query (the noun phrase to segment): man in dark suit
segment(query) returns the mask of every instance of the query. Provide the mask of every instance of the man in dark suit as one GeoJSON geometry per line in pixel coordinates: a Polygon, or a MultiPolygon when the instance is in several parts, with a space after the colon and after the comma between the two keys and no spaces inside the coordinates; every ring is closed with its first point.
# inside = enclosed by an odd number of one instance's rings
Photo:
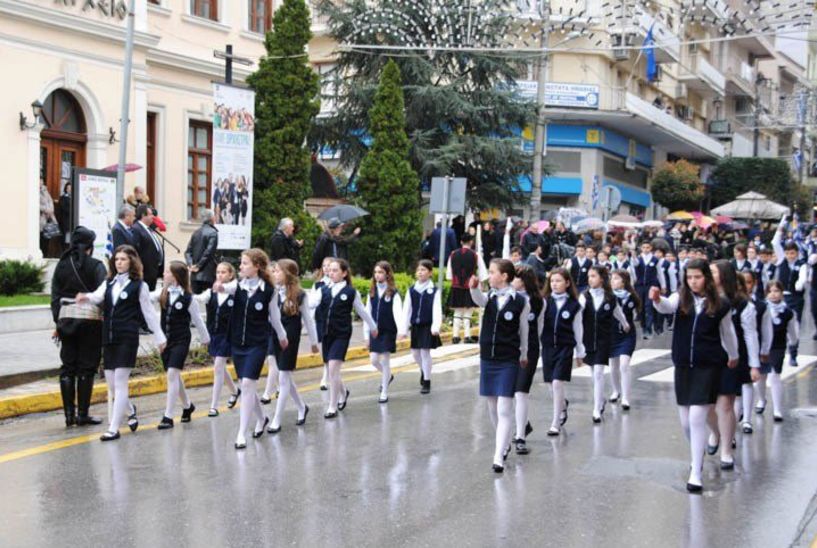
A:
{"type": "Polygon", "coordinates": [[[112,237],[112,241],[114,249],[124,244],[135,246],[135,241],[133,233],[133,226],[135,218],[135,210],[132,206],[125,204],[120,209],[118,215],[118,219],[111,229],[112,237]]]}
{"type": "Polygon", "coordinates": [[[202,225],[192,236],[185,252],[186,261],[191,273],[192,290],[196,294],[200,294],[212,286],[216,278],[216,268],[217,264],[216,252],[218,245],[218,231],[213,224],[213,210],[205,209],[201,214],[202,225]]]}
{"type": "MultiPolygon", "coordinates": [[[[432,260],[434,265],[437,267],[440,259],[440,240],[443,229],[440,222],[438,222],[435,229],[432,232],[430,244],[433,256],[432,260]]],[[[443,257],[448,257],[453,250],[457,249],[456,235],[453,229],[447,227],[445,230],[443,257]]]]}
{"type": "Polygon", "coordinates": [[[270,251],[269,256],[270,260],[275,261],[286,258],[298,262],[301,249],[303,245],[303,240],[296,240],[293,236],[295,228],[294,222],[291,218],[283,218],[280,222],[278,228],[271,238],[270,243],[270,251]]]}
{"type": "Polygon", "coordinates": [[[164,255],[161,243],[151,227],[154,219],[154,211],[149,205],[139,205],[136,210],[136,221],[133,226],[133,231],[136,249],[143,264],[143,279],[151,291],[155,289],[157,280],[163,271],[164,261],[164,255]]]}

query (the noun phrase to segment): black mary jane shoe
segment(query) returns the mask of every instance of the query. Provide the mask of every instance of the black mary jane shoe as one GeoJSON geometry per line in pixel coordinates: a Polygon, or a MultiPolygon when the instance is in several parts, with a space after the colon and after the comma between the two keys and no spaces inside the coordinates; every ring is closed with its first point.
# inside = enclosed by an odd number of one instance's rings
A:
{"type": "Polygon", "coordinates": [[[100,440],[103,442],[109,441],[118,440],[121,436],[119,432],[113,432],[107,431],[101,435],[100,440]]]}
{"type": "Polygon", "coordinates": [[[219,412],[218,409],[214,408],[210,408],[210,409],[208,412],[208,417],[215,417],[219,416],[219,412]]]}
{"type": "Polygon", "coordinates": [[[592,420],[593,424],[600,424],[602,421],[602,417],[600,416],[592,416],[592,420]]]}
{"type": "Polygon", "coordinates": [[[342,402],[338,402],[338,411],[342,411],[346,408],[349,396],[350,396],[350,391],[347,387],[346,391],[346,395],[345,398],[342,402]]]}
{"type": "Polygon", "coordinates": [[[763,405],[757,405],[755,408],[755,413],[759,415],[761,415],[764,413],[766,406],[765,402],[763,405]]]}
{"type": "Polygon", "coordinates": [[[734,461],[725,461],[721,460],[720,463],[720,469],[723,470],[733,470],[735,466],[735,465],[734,461]]]}
{"type": "Polygon", "coordinates": [[[307,416],[309,412],[309,406],[305,404],[305,409],[303,417],[296,420],[296,426],[301,426],[305,424],[307,416]]]}
{"type": "Polygon", "coordinates": [[[262,396],[260,399],[260,403],[263,405],[267,405],[271,403],[272,399],[268,397],[262,396]]]}
{"type": "Polygon", "coordinates": [[[380,396],[378,400],[378,403],[383,404],[388,403],[389,399],[388,396],[384,397],[380,396]]]}
{"type": "Polygon", "coordinates": [[[237,403],[239,398],[241,394],[241,389],[239,388],[235,394],[231,394],[227,402],[227,407],[230,409],[234,408],[237,403]]]}
{"type": "Polygon", "coordinates": [[[493,473],[494,472],[497,474],[502,474],[504,471],[504,465],[494,464],[492,466],[493,473]]]}
{"type": "Polygon", "coordinates": [[[423,383],[422,387],[420,391],[421,394],[429,394],[431,391],[431,381],[429,380],[424,380],[423,383]]]}
{"type": "Polygon", "coordinates": [[[529,450],[526,445],[526,440],[522,439],[516,439],[514,441],[517,455],[525,455],[529,454],[529,450]]]}
{"type": "Polygon", "coordinates": [[[193,412],[195,411],[195,405],[191,402],[190,406],[182,411],[182,415],[180,421],[183,423],[187,423],[191,422],[193,412]]]}
{"type": "Polygon", "coordinates": [[[552,427],[550,428],[549,428],[546,434],[550,437],[554,437],[559,436],[561,432],[560,428],[552,427]]]}
{"type": "Polygon", "coordinates": [[[774,415],[773,417],[773,421],[777,423],[783,422],[783,416],[779,415],[774,415]]]}
{"type": "Polygon", "coordinates": [[[715,445],[710,445],[707,443],[706,447],[706,451],[707,455],[715,455],[718,451],[719,447],[719,443],[715,445]]]}
{"type": "Polygon", "coordinates": [[[621,409],[624,411],[629,411],[630,409],[630,405],[628,402],[627,404],[623,403],[621,405],[621,409]]]}
{"type": "Polygon", "coordinates": [[[129,428],[131,432],[135,432],[138,428],[139,424],[137,416],[136,405],[132,405],[133,411],[128,417],[127,422],[129,428]]]}
{"type": "Polygon", "coordinates": [[[255,440],[261,437],[264,433],[264,432],[270,421],[270,417],[265,417],[264,423],[261,430],[259,431],[253,431],[252,436],[255,440]]]}
{"type": "Polygon", "coordinates": [[[338,412],[336,411],[332,412],[328,411],[324,413],[324,418],[327,419],[333,419],[337,417],[338,416],[338,412]]]}
{"type": "Polygon", "coordinates": [[[281,431],[281,427],[279,424],[279,427],[275,428],[274,428],[271,426],[266,429],[269,434],[276,434],[280,432],[281,431]]]}
{"type": "Polygon", "coordinates": [[[698,494],[702,493],[703,490],[702,485],[692,484],[694,483],[687,482],[686,487],[686,489],[689,493],[698,494]]]}
{"type": "Polygon", "coordinates": [[[328,386],[325,384],[321,384],[320,386],[320,390],[322,391],[326,391],[328,390],[328,386]]]}
{"type": "Polygon", "coordinates": [[[247,445],[246,442],[241,442],[243,443],[236,442],[234,445],[235,449],[237,450],[241,450],[246,449],[247,445]]]}
{"type": "Polygon", "coordinates": [[[157,429],[160,430],[172,429],[174,427],[174,423],[173,419],[166,416],[163,416],[158,425],[157,424],[157,429]]]}
{"type": "Polygon", "coordinates": [[[568,418],[568,414],[569,400],[565,399],[565,406],[562,412],[561,413],[560,422],[560,426],[562,426],[567,422],[568,418]]]}
{"type": "Polygon", "coordinates": [[[621,395],[619,394],[610,397],[608,401],[611,403],[616,403],[621,399],[621,395]]]}

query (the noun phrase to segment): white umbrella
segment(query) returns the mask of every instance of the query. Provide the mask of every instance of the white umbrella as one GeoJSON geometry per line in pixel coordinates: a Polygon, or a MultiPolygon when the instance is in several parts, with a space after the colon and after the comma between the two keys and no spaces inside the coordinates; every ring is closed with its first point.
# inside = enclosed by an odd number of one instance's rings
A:
{"type": "Polygon", "coordinates": [[[734,201],[729,202],[711,210],[711,214],[716,215],[723,215],[734,218],[741,219],[776,219],[791,212],[789,208],[771,201],[765,195],[751,191],[737,197],[734,201]]]}

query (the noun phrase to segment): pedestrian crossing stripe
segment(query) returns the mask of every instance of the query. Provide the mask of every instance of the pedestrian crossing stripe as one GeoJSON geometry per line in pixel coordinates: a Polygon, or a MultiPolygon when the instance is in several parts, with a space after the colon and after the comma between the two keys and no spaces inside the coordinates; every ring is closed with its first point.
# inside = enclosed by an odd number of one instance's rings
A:
{"type": "MultiPolygon", "coordinates": [[[[784,380],[797,374],[809,368],[817,362],[817,356],[813,355],[801,355],[798,356],[798,367],[791,367],[786,363],[782,369],[781,379],[784,380]]],[[[665,383],[670,383],[674,382],[674,367],[669,367],[637,379],[641,381],[665,383]]]]}
{"type": "MultiPolygon", "coordinates": [[[[460,354],[464,351],[474,350],[478,350],[479,345],[475,344],[460,344],[456,345],[447,345],[431,350],[432,359],[434,363],[434,372],[438,372],[451,369],[443,369],[444,366],[450,362],[470,361],[470,365],[478,365],[478,358],[472,356],[461,360],[449,360],[448,362],[436,363],[440,360],[444,359],[449,356],[460,354]]],[[[412,354],[402,356],[392,357],[390,361],[391,368],[415,364],[412,354]]],[[[370,373],[377,370],[371,363],[343,369],[345,371],[370,373]]],[[[460,364],[457,368],[462,367],[460,364]]]]}
{"type": "MultiPolygon", "coordinates": [[[[665,356],[671,353],[669,350],[661,349],[636,349],[631,358],[630,365],[633,366],[648,362],[665,356]]],[[[574,369],[572,373],[572,377],[592,377],[592,368],[584,366],[579,368],[574,369]]]]}

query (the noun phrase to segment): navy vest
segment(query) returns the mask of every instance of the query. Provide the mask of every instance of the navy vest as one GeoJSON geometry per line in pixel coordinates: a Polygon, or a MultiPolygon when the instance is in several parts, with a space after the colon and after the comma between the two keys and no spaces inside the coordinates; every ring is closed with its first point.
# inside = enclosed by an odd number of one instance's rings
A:
{"type": "Polygon", "coordinates": [[[777,273],[778,280],[783,284],[785,292],[795,295],[802,296],[805,292],[795,290],[795,286],[798,281],[800,268],[805,262],[799,259],[795,263],[794,270],[790,268],[787,260],[785,260],[778,266],[777,273]]]}
{"type": "Polygon", "coordinates": [[[274,294],[274,290],[270,285],[265,283],[263,290],[259,287],[250,297],[247,291],[239,286],[236,290],[229,323],[230,339],[231,344],[235,346],[262,346],[266,348],[272,329],[269,319],[269,306],[274,294]]]}
{"type": "Polygon", "coordinates": [[[640,255],[635,265],[636,279],[635,285],[638,286],[650,287],[654,286],[658,287],[659,285],[657,270],[658,259],[654,256],[650,259],[649,263],[645,263],[643,257],[640,255]]]}
{"type": "Polygon", "coordinates": [[[528,321],[527,317],[521,317],[526,301],[524,296],[517,294],[507,300],[504,307],[498,308],[498,297],[492,292],[486,305],[479,338],[481,359],[505,362],[518,362],[520,358],[520,342],[519,331],[520,321],[528,321]]]}
{"type": "Polygon", "coordinates": [[[721,301],[718,311],[712,316],[707,313],[705,304],[700,314],[696,314],[693,306],[688,314],[682,314],[680,307],[675,314],[672,347],[672,359],[675,366],[704,367],[723,367],[729,359],[721,344],[719,325],[724,316],[730,312],[729,304],[721,301]]]}
{"type": "Polygon", "coordinates": [[[588,273],[589,269],[592,265],[592,261],[586,258],[585,257],[583,266],[579,266],[579,261],[577,257],[573,257],[571,260],[571,276],[576,286],[583,287],[588,285],[588,273]]]}
{"type": "Polygon", "coordinates": [[[387,295],[386,291],[381,299],[375,287],[374,295],[370,297],[369,302],[371,310],[371,314],[378,328],[378,333],[382,332],[397,333],[397,326],[394,319],[393,309],[394,301],[394,295],[387,295]]]}
{"type": "Polygon", "coordinates": [[[433,308],[435,295],[438,289],[437,287],[429,288],[421,292],[417,291],[413,285],[409,290],[409,297],[411,300],[411,308],[412,312],[410,320],[411,325],[429,325],[433,323],[433,308]]]}
{"type": "Polygon", "coordinates": [[[561,309],[557,311],[555,301],[552,297],[548,297],[541,337],[542,347],[551,348],[561,346],[575,347],[575,338],[573,330],[573,321],[577,314],[581,312],[581,307],[578,301],[570,295],[561,309]]]}
{"type": "Polygon", "coordinates": [[[139,280],[131,280],[120,292],[115,307],[112,298],[112,288],[115,281],[108,281],[106,289],[103,310],[103,345],[120,344],[139,344],[139,330],[144,321],[139,300],[139,295],[143,281],[139,280]]]}
{"type": "Polygon", "coordinates": [[[794,318],[794,314],[792,310],[787,307],[777,318],[772,317],[773,329],[773,339],[771,348],[781,350],[786,348],[787,344],[787,331],[789,322],[794,318]]]}
{"type": "Polygon", "coordinates": [[[630,328],[629,332],[625,332],[617,321],[613,332],[614,336],[613,338],[622,338],[625,336],[635,334],[635,323],[636,309],[635,302],[632,297],[629,295],[623,298],[616,297],[618,303],[624,314],[630,328]]]}
{"type": "Polygon", "coordinates": [[[216,335],[222,335],[228,333],[231,310],[234,304],[234,296],[229,295],[220,306],[218,303],[218,294],[214,291],[207,303],[207,325],[208,331],[211,336],[216,335]]]}
{"type": "Polygon", "coordinates": [[[745,339],[745,335],[741,320],[741,316],[749,302],[746,300],[739,300],[733,304],[731,312],[733,323],[738,340],[739,358],[739,364],[742,366],[748,366],[748,359],[749,361],[748,351],[745,339]]]}
{"type": "Polygon", "coordinates": [[[617,302],[614,296],[608,298],[606,295],[599,309],[595,309],[592,296],[589,291],[584,292],[585,302],[585,306],[582,313],[583,331],[583,342],[587,352],[594,352],[600,349],[607,348],[610,344],[613,326],[613,312],[617,302]]]}
{"type": "Polygon", "coordinates": [[[191,335],[190,329],[191,321],[191,316],[189,310],[189,306],[193,296],[189,293],[183,293],[171,305],[169,295],[167,305],[161,309],[161,321],[162,329],[166,336],[168,343],[191,341],[191,335]]]}
{"type": "Polygon", "coordinates": [[[342,289],[333,298],[331,288],[327,287],[322,287],[322,297],[316,315],[320,315],[323,321],[324,334],[338,338],[350,338],[352,334],[352,318],[351,316],[356,295],[356,290],[348,284],[342,289]]]}
{"type": "Polygon", "coordinates": [[[302,320],[300,310],[301,305],[306,297],[305,293],[301,292],[298,297],[296,313],[291,315],[286,313],[284,309],[285,301],[286,297],[281,297],[280,292],[278,304],[280,312],[281,321],[284,328],[288,333],[297,325],[299,330],[298,332],[300,336],[300,328],[302,325],[302,320]]]}

